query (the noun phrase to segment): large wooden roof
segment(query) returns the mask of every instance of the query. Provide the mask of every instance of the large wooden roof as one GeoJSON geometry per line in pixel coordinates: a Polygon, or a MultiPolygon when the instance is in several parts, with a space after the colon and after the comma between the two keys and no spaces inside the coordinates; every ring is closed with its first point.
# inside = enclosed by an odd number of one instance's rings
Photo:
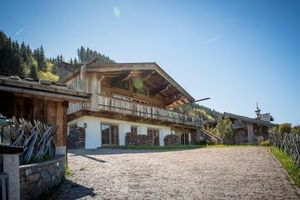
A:
{"type": "Polygon", "coordinates": [[[251,118],[247,117],[234,114],[225,112],[223,114],[224,117],[228,117],[230,118],[239,120],[251,123],[265,126],[269,127],[273,127],[276,126],[276,125],[267,121],[264,121],[259,119],[251,118]]]}
{"type": "MultiPolygon", "coordinates": [[[[170,104],[167,106],[171,108],[178,105],[193,102],[194,98],[183,88],[155,62],[148,62],[146,63],[127,63],[105,64],[98,64],[94,63],[88,64],[85,68],[85,72],[97,72],[116,81],[124,80],[129,78],[129,77],[133,78],[138,77],[142,78],[144,85],[148,88],[150,88],[149,95],[155,95],[159,94],[161,97],[169,99],[170,104]]],[[[83,64],[71,65],[67,63],[62,63],[58,73],[59,73],[62,82],[66,82],[79,73],[82,65],[83,64]]]]}
{"type": "Polygon", "coordinates": [[[29,79],[22,79],[18,77],[14,76],[0,76],[0,91],[10,92],[24,96],[39,98],[48,98],[52,100],[61,101],[79,102],[84,101],[88,101],[90,96],[88,93],[81,91],[73,89],[67,88],[66,86],[60,85],[45,81],[36,81],[29,79]]]}

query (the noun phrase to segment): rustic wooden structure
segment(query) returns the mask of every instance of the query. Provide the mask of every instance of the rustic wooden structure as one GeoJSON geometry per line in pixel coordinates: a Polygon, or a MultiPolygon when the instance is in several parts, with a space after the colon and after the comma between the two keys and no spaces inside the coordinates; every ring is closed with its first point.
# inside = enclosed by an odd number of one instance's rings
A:
{"type": "Polygon", "coordinates": [[[66,86],[56,84],[46,81],[35,81],[28,79],[22,79],[18,77],[10,76],[0,76],[0,113],[9,118],[15,116],[18,118],[23,118],[30,121],[38,120],[47,124],[57,126],[56,134],[54,139],[56,146],[56,152],[59,154],[64,154],[66,149],[67,121],[67,111],[69,102],[83,102],[89,100],[89,94],[80,90],[67,88],[66,86]]]}
{"type": "Polygon", "coordinates": [[[297,168],[300,168],[300,134],[286,133],[282,134],[271,132],[269,134],[269,140],[271,144],[277,147],[292,158],[295,165],[299,167],[297,168]]]}
{"type": "MultiPolygon", "coordinates": [[[[163,129],[170,134],[178,128],[183,132],[181,133],[177,131],[178,134],[187,134],[196,133],[198,129],[202,126],[202,121],[200,118],[179,113],[173,111],[174,108],[181,105],[194,102],[194,98],[187,92],[160,67],[155,63],[129,63],[107,64],[98,64],[90,63],[83,65],[71,65],[63,62],[58,72],[61,77],[62,83],[66,84],[70,87],[81,89],[92,94],[90,102],[81,104],[70,104],[68,119],[71,126],[74,123],[90,124],[92,119],[98,119],[97,123],[101,124],[101,119],[104,119],[105,123],[113,124],[117,124],[119,130],[117,134],[121,135],[120,144],[125,145],[124,137],[126,133],[131,131],[130,126],[138,126],[138,134],[147,134],[147,129],[151,127],[149,125],[154,125],[162,132],[163,129]],[[126,130],[118,125],[123,123],[127,122],[126,130]],[[148,126],[145,129],[141,128],[141,123],[148,126]],[[83,118],[89,115],[89,120],[83,118]]],[[[103,140],[98,146],[92,145],[87,141],[88,148],[96,148],[104,145],[103,140]]],[[[100,133],[93,133],[94,139],[99,138],[101,141],[101,137],[95,136],[100,133]]],[[[188,136],[188,143],[190,143],[192,137],[188,136]]],[[[86,136],[88,137],[92,134],[87,131],[86,136]]],[[[160,138],[160,144],[163,144],[163,138],[160,138]]],[[[98,126],[95,121],[94,127],[98,126]]]]}
{"type": "Polygon", "coordinates": [[[16,146],[14,147],[22,146],[24,149],[20,156],[20,164],[26,164],[30,162],[39,162],[43,161],[45,157],[52,160],[55,156],[55,151],[56,151],[54,142],[54,138],[56,131],[57,126],[53,125],[49,126],[35,119],[33,123],[22,118],[18,120],[14,116],[12,120],[13,124],[9,128],[8,135],[10,142],[11,146],[16,146]]]}
{"type": "Polygon", "coordinates": [[[237,144],[258,144],[262,141],[268,139],[268,135],[269,129],[273,127],[275,125],[268,121],[256,118],[251,118],[224,112],[223,116],[229,118],[232,122],[232,127],[234,131],[234,142],[237,144]]]}
{"type": "MultiPolygon", "coordinates": [[[[264,118],[262,119],[258,117],[256,118],[251,118],[243,116],[230,113],[224,112],[222,116],[224,118],[228,118],[231,120],[232,124],[233,131],[234,137],[232,142],[236,144],[258,144],[262,141],[268,139],[268,135],[269,129],[275,126],[274,124],[269,121],[265,120],[264,118]]],[[[210,128],[215,128],[217,124],[217,120],[207,120],[204,125],[208,131],[210,128]]],[[[263,116],[265,115],[260,115],[258,112],[258,116],[263,116]]]]}

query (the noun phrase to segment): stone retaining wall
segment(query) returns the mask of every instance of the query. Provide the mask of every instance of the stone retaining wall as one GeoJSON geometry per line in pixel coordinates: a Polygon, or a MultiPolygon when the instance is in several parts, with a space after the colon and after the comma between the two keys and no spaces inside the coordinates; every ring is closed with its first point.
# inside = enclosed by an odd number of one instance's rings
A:
{"type": "Polygon", "coordinates": [[[70,149],[86,148],[85,147],[85,129],[81,127],[74,127],[69,129],[69,134],[67,140],[69,150],[70,149]]]}
{"type": "Polygon", "coordinates": [[[172,145],[180,145],[181,143],[180,137],[179,136],[174,134],[170,134],[170,135],[165,136],[164,141],[165,146],[172,145]]]}
{"type": "Polygon", "coordinates": [[[50,192],[52,188],[56,186],[61,182],[64,175],[65,161],[65,157],[61,156],[53,160],[44,162],[20,166],[20,189],[21,199],[35,199],[42,195],[50,192]]]}
{"type": "Polygon", "coordinates": [[[146,145],[148,146],[153,145],[153,139],[151,135],[137,135],[139,134],[128,132],[130,133],[127,133],[125,138],[126,144],[127,145],[146,145]]]}

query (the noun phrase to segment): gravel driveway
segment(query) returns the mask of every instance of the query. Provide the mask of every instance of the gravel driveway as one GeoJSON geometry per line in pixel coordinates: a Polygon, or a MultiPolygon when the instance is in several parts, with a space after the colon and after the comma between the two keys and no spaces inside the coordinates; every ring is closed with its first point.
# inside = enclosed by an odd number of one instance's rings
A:
{"type": "Polygon", "coordinates": [[[193,150],[162,152],[155,152],[109,149],[72,151],[69,155],[69,164],[73,174],[61,186],[53,197],[56,199],[87,199],[91,198],[98,199],[211,199],[300,199],[299,190],[292,186],[288,180],[286,174],[275,159],[270,155],[267,148],[255,147],[227,147],[205,148],[193,150]]]}

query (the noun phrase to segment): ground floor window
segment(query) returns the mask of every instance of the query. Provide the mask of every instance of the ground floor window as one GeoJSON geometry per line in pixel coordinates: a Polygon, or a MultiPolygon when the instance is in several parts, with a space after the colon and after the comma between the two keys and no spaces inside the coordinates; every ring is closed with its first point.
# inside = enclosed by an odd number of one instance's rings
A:
{"type": "Polygon", "coordinates": [[[119,134],[118,127],[117,125],[107,124],[101,124],[101,130],[102,142],[102,146],[115,146],[119,144],[119,134]]]}
{"type": "Polygon", "coordinates": [[[184,145],[189,145],[189,133],[182,133],[181,136],[181,144],[184,145]]]}
{"type": "Polygon", "coordinates": [[[147,134],[151,136],[153,141],[153,142],[152,144],[156,146],[159,146],[159,129],[148,128],[147,130],[147,134]]]}
{"type": "Polygon", "coordinates": [[[131,126],[131,133],[136,134],[137,134],[137,126],[131,126]]]}

